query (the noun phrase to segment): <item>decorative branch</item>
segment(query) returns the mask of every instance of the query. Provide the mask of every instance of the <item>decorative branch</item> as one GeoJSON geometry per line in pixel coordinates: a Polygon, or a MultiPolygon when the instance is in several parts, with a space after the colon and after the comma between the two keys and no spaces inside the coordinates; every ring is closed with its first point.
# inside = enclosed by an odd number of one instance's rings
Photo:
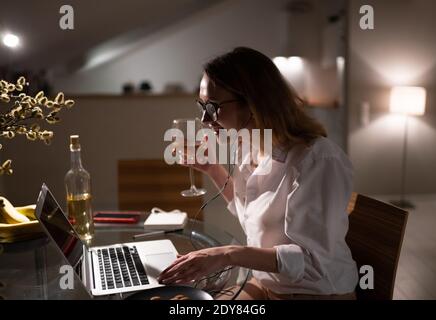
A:
{"type": "MultiPolygon", "coordinates": [[[[2,107],[0,104],[0,138],[12,139],[19,135],[25,135],[28,140],[33,141],[37,140],[44,141],[45,144],[49,145],[54,135],[52,131],[42,129],[40,123],[56,124],[60,122],[59,113],[65,108],[70,109],[74,104],[74,100],[66,100],[63,92],[57,94],[55,99],[51,100],[41,91],[34,97],[30,96],[23,92],[25,87],[29,85],[24,77],[20,77],[15,83],[10,83],[4,80],[0,80],[0,102],[7,104],[5,113],[1,111],[2,107]],[[28,122],[33,119],[32,123],[28,122]]],[[[0,175],[7,174],[9,175],[13,173],[11,165],[12,161],[8,158],[0,167],[0,175]]],[[[2,146],[0,143],[0,150],[2,146]]]]}

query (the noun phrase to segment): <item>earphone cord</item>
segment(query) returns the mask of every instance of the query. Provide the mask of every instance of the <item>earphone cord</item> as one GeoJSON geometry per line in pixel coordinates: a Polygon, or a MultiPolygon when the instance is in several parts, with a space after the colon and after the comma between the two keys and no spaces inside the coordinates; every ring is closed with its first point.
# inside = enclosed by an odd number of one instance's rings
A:
{"type": "MultiPolygon", "coordinates": [[[[224,184],[216,194],[202,205],[194,217],[194,222],[200,213],[209,203],[217,198],[224,191],[228,184],[235,168],[235,164],[231,165],[231,160],[228,166],[228,174],[226,180],[224,184]]],[[[233,269],[235,267],[231,266],[223,269],[209,276],[200,279],[196,281],[194,287],[197,287],[199,283],[213,278],[218,278],[224,273],[233,269]]],[[[216,291],[208,292],[213,295],[221,293],[222,294],[230,294],[233,292],[230,290],[219,290],[221,291],[216,291]]],[[[190,236],[190,241],[195,250],[199,250],[200,249],[193,240],[193,231],[191,231],[190,236]]],[[[237,293],[232,298],[232,300],[237,297],[245,284],[245,282],[239,289],[237,293]]]]}
{"type": "MultiPolygon", "coordinates": [[[[233,143],[230,149],[230,156],[228,168],[228,174],[225,182],[221,189],[211,198],[202,205],[194,216],[194,221],[196,220],[198,216],[209,203],[214,200],[220,195],[222,194],[229,182],[234,170],[236,162],[236,156],[238,148],[238,144],[234,150],[233,157],[233,162],[231,156],[232,147],[233,145],[238,143],[238,142],[237,138],[233,143]],[[231,167],[232,162],[233,166],[231,167]]],[[[250,113],[250,117],[242,127],[242,128],[246,127],[251,120],[254,114],[250,113]]],[[[197,250],[198,250],[192,239],[192,232],[191,230],[190,239],[191,243],[193,247],[197,250]]]]}
{"type": "MultiPolygon", "coordinates": [[[[228,168],[228,172],[226,180],[224,184],[214,196],[207,201],[202,205],[194,216],[194,222],[198,216],[204,209],[207,205],[221,195],[227,186],[233,173],[236,163],[236,157],[238,148],[238,144],[236,146],[233,153],[233,162],[231,157],[232,153],[231,151],[230,156],[228,168]]],[[[207,280],[211,278],[218,277],[222,274],[234,268],[232,265],[210,276],[203,278],[195,282],[195,287],[201,282],[207,280]]],[[[248,279],[248,274],[243,283],[239,288],[235,295],[233,295],[232,300],[233,300],[239,295],[248,279]]],[[[190,241],[195,250],[199,250],[200,248],[196,246],[192,237],[193,233],[191,230],[190,237],[190,241]]],[[[250,117],[242,128],[246,127],[252,118],[253,115],[250,112],[250,117]]],[[[222,290],[213,293],[225,293],[232,292],[231,290],[222,290]]],[[[238,139],[237,138],[233,144],[237,144],[238,139]]],[[[232,148],[229,149],[232,151],[232,148]]]]}
{"type": "MultiPolygon", "coordinates": [[[[198,217],[198,216],[210,202],[214,200],[219,196],[220,196],[227,186],[233,173],[235,166],[235,164],[231,165],[231,160],[228,166],[228,172],[225,183],[224,184],[214,196],[207,201],[202,205],[194,216],[194,221],[196,221],[198,217]]],[[[192,238],[192,236],[193,232],[191,230],[190,239],[191,243],[193,247],[197,250],[200,248],[196,246],[196,245],[192,238]]]]}

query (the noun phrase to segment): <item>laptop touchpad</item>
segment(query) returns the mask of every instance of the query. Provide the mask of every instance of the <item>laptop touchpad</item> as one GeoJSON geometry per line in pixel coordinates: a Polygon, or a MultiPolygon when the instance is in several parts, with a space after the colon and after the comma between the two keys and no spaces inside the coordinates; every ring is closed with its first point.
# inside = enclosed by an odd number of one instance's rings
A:
{"type": "Polygon", "coordinates": [[[163,253],[150,255],[146,255],[144,260],[146,265],[148,275],[154,278],[155,278],[165,269],[176,259],[176,257],[175,253],[171,252],[166,252],[168,253],[163,253]]]}

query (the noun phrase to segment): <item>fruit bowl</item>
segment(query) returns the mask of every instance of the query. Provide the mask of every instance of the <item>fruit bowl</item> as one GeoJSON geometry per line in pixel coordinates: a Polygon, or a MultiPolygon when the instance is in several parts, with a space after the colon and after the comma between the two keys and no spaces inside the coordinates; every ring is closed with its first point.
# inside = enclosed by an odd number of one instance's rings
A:
{"type": "Polygon", "coordinates": [[[10,243],[20,241],[28,240],[38,238],[44,236],[45,234],[37,220],[32,220],[34,221],[25,222],[14,224],[8,224],[0,223],[0,243],[10,243]]]}
{"type": "Polygon", "coordinates": [[[21,207],[15,207],[4,197],[0,196],[0,243],[9,243],[37,238],[44,236],[44,232],[35,216],[36,205],[33,204],[21,207]]]}

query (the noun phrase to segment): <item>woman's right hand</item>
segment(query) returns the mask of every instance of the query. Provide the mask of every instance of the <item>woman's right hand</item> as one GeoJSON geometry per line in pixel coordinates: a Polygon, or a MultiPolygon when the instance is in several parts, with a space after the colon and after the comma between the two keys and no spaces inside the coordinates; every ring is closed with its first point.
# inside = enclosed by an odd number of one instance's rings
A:
{"type": "MultiPolygon", "coordinates": [[[[219,191],[226,183],[227,187],[223,191],[222,195],[227,202],[230,202],[233,198],[233,179],[229,178],[227,170],[221,165],[217,163],[209,163],[209,161],[203,164],[198,163],[196,158],[193,164],[188,164],[187,146],[181,151],[179,150],[180,154],[178,155],[178,159],[177,163],[186,167],[190,167],[203,173],[207,175],[214,183],[219,191]]],[[[214,154],[210,155],[207,148],[204,152],[204,156],[210,159],[210,158],[215,156],[214,154]]],[[[173,156],[175,156],[177,151],[175,147],[173,150],[173,156]]],[[[197,147],[195,150],[195,154],[197,154],[197,147]]]]}
{"type": "MultiPolygon", "coordinates": [[[[190,157],[194,156],[194,161],[189,161],[194,163],[188,165],[188,146],[185,144],[182,152],[179,150],[180,154],[178,155],[178,159],[177,163],[183,166],[189,167],[199,171],[205,174],[210,176],[213,172],[219,170],[220,165],[217,164],[217,160],[216,149],[209,150],[207,142],[208,142],[208,136],[206,135],[200,145],[195,145],[195,151],[194,155],[189,155],[190,157]],[[197,157],[197,153],[200,148],[202,148],[200,154],[204,155],[204,158],[200,159],[197,157]],[[203,163],[198,163],[201,161],[203,163]],[[215,161],[211,160],[215,159],[215,161]]],[[[176,149],[173,149],[173,156],[177,152],[176,149]]]]}

